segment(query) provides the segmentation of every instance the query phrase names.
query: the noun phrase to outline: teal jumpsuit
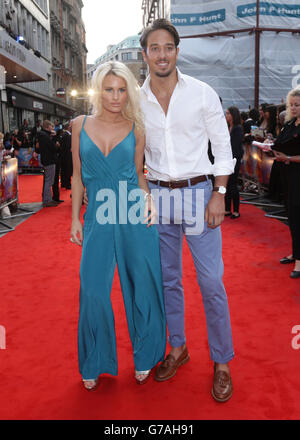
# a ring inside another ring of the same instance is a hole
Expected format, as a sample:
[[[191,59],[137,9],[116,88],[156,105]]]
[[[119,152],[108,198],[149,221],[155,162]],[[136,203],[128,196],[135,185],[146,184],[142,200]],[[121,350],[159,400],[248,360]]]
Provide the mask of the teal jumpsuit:
[[[118,270],[123,296],[130,338],[132,344],[135,369],[139,371],[152,369],[156,364],[164,359],[166,344],[166,330],[158,233],[155,226],[148,227],[142,221],[144,212],[139,212],[137,202],[144,203],[142,193],[139,189],[135,163],[135,144],[134,125],[129,134],[106,156],[92,140],[84,129],[85,116],[80,135],[80,153],[83,184],[86,188],[89,202],[84,218],[82,252],[80,270],[80,302],[78,332],[78,347],[79,369],[82,379],[94,379],[103,373],[118,375],[114,316],[110,297],[116,262]],[[140,222],[126,220],[125,213],[131,211],[141,215],[142,219]],[[132,197],[138,192],[142,197]]]

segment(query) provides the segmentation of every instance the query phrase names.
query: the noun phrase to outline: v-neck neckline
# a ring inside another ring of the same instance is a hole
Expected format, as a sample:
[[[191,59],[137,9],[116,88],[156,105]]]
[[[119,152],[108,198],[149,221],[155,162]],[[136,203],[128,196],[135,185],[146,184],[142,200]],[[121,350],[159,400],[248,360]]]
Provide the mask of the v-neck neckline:
[[[82,129],[85,133],[89,139],[93,144],[100,152],[105,159],[109,157],[112,152],[121,144],[128,138],[133,131],[134,127],[134,123],[132,127],[132,128],[128,134],[118,143],[111,149],[107,155],[105,155],[99,146],[93,140],[87,132],[83,125]]]

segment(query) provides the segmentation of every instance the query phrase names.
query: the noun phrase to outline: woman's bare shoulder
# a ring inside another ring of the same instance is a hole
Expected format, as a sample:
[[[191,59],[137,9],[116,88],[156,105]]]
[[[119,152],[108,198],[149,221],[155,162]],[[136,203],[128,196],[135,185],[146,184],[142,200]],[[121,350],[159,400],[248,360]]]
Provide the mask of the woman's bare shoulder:
[[[85,115],[80,115],[78,116],[72,120],[72,129],[76,129],[81,128],[83,121],[85,117]]]

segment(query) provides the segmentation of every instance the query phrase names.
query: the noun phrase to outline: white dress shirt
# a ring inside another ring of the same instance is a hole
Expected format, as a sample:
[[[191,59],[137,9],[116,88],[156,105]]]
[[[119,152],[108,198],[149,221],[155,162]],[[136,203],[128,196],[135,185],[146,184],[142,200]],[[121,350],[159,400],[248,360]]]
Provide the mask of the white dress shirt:
[[[170,101],[167,114],[163,110],[157,99],[150,89],[150,75],[146,80],[141,90],[141,107],[144,114],[146,132],[145,161],[148,171],[147,178],[151,180],[161,180],[165,181],[186,179],[204,174],[223,175],[228,175],[234,172],[235,160],[232,156],[229,131],[218,95],[209,85],[203,82],[182,73],[177,68],[178,80]],[[208,143],[210,139],[215,160],[213,166],[208,157]]]

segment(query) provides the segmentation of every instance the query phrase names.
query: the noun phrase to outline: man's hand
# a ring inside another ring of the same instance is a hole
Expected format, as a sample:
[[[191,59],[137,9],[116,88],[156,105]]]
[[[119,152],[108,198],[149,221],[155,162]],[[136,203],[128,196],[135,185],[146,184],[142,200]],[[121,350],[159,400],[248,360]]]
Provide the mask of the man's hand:
[[[220,194],[216,192],[213,192],[211,198],[208,203],[205,212],[205,220],[208,224],[208,228],[209,227],[213,229],[219,226],[220,226],[224,219],[225,211],[225,206],[224,195]]]

